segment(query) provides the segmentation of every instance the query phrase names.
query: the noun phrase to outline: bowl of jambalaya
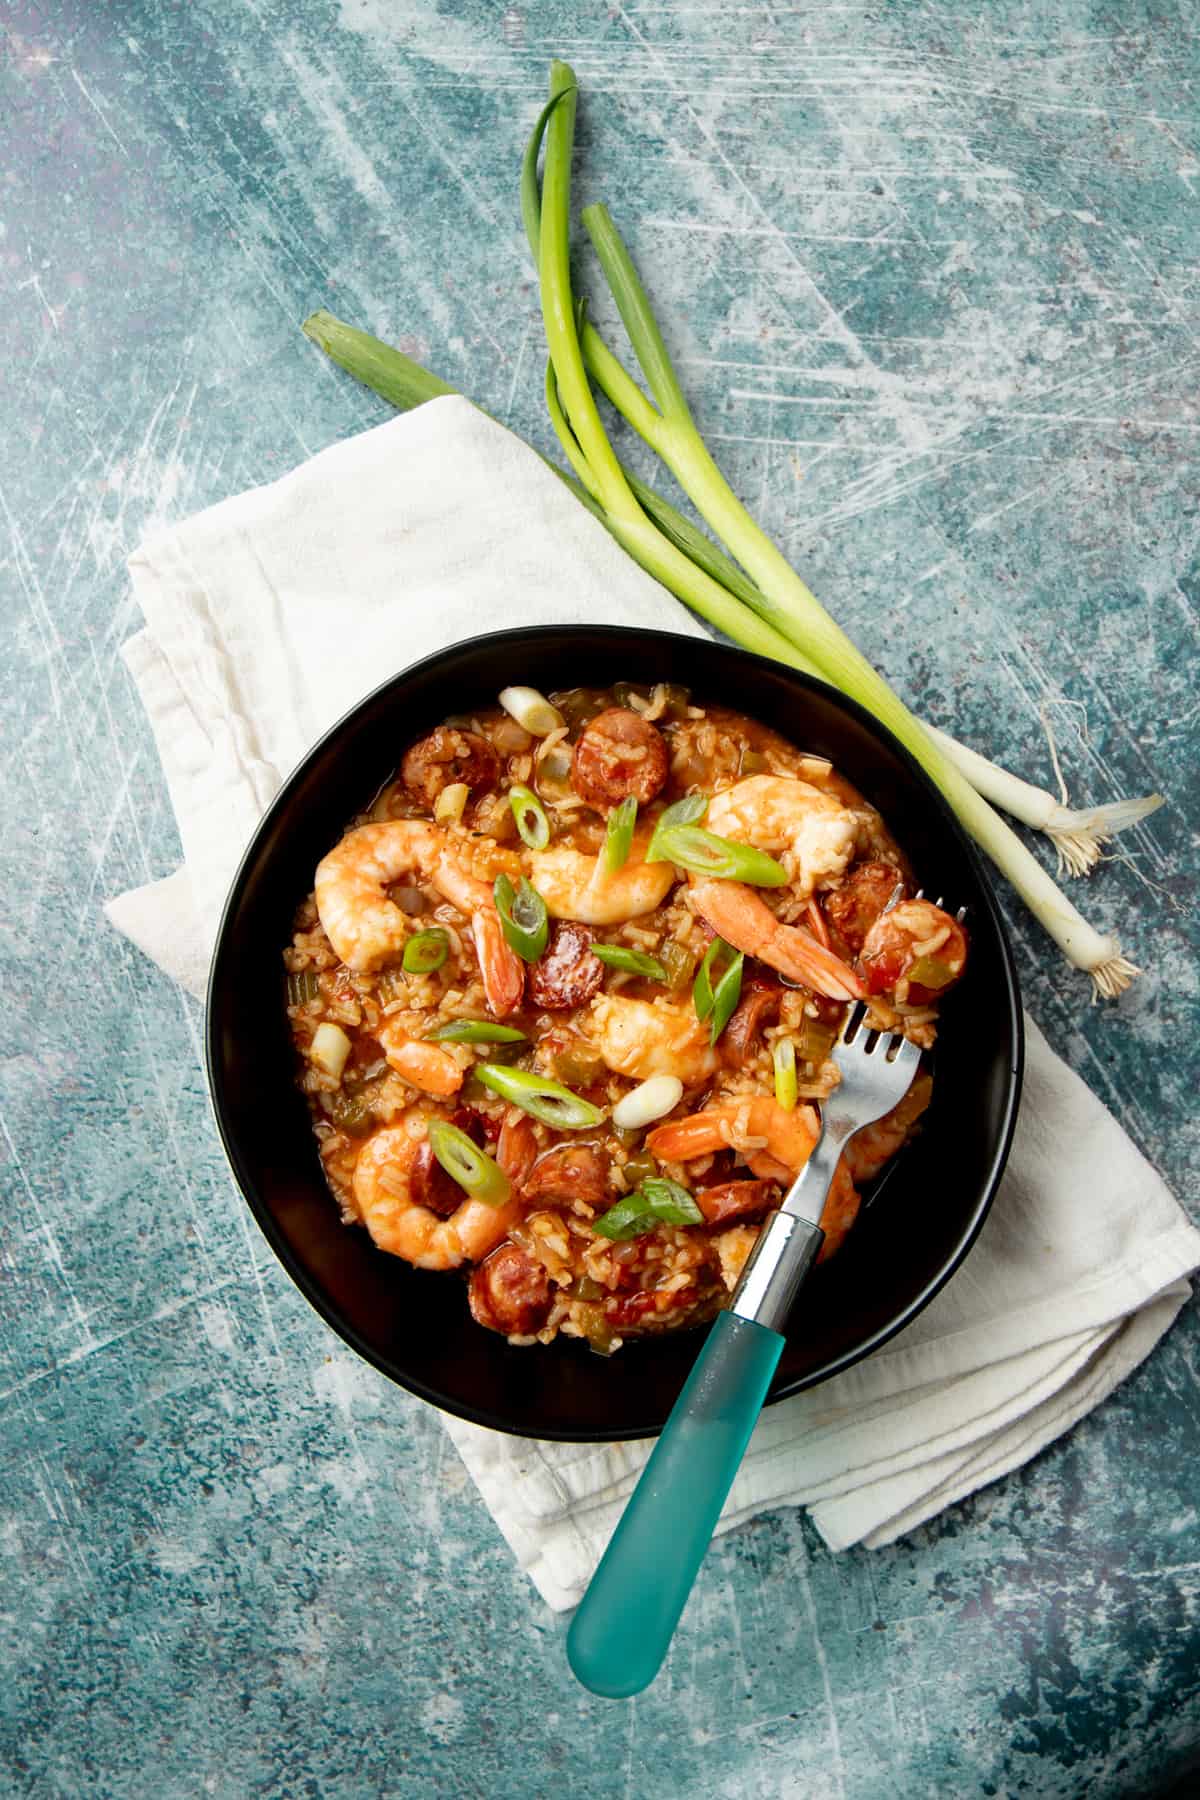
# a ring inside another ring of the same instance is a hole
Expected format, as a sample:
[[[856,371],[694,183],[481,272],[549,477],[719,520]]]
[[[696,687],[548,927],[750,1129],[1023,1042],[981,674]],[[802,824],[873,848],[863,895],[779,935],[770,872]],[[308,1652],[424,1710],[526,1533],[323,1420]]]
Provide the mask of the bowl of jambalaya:
[[[809,677],[709,641],[621,627],[532,627],[457,644],[388,681],[332,729],[288,779],[262,822],[233,884],[214,957],[208,1008],[208,1067],[216,1115],[238,1184],[281,1261],[317,1310],[356,1350],[406,1388],[458,1415],[525,1436],[586,1440],[651,1435],[665,1420],[711,1319],[727,1303],[754,1243],[816,1143],[821,1106],[839,1080],[832,1050],[850,1007],[920,1048],[921,1068],[901,1105],[846,1146],[825,1213],[822,1259],[795,1310],[771,1399],[811,1386],[875,1350],[916,1315],[969,1253],[1002,1173],[1020,1090],[1021,1030],[1017,983],[999,911],[976,854],[928,777],[864,709]]]

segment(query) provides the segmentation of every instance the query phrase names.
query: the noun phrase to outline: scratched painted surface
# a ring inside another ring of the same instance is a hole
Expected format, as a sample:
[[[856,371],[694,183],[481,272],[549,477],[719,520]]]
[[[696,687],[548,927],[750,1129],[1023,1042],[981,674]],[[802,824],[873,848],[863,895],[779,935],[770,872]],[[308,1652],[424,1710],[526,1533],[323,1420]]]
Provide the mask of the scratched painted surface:
[[[1021,0],[943,5],[430,4],[409,0],[9,0],[0,11],[0,261],[7,348],[0,538],[6,762],[3,833],[3,1420],[0,1782],[12,1793],[749,1796],[1124,1795],[1161,1791],[1200,1758],[1197,1312],[1191,1307],[1152,1362],[1062,1445],[890,1551],[830,1556],[796,1514],[772,1515],[715,1547],[660,1684],[628,1706],[586,1699],[565,1672],[561,1629],[520,1577],[430,1413],[357,1364],[307,1312],[260,1244],[219,1157],[197,1062],[199,1011],[104,926],[101,899],[174,866],[178,848],[152,745],[116,648],[135,627],[122,561],[147,528],[277,473],[382,410],[322,365],[295,327],[319,303],[395,338],[543,446],[540,325],[519,236],[514,176],[551,53],[567,54],[583,76],[583,196],[608,198],[648,267],[699,415],[735,478],[840,617],[928,715],[1045,779],[1044,711],[1081,800],[1161,786],[1172,802],[1094,882],[1087,904],[1151,971],[1118,1008],[1094,1010],[1019,913],[1010,913],[1033,1011],[1194,1208],[1196,960],[1191,904],[1196,826],[1200,243],[1197,13],[1187,5]]]

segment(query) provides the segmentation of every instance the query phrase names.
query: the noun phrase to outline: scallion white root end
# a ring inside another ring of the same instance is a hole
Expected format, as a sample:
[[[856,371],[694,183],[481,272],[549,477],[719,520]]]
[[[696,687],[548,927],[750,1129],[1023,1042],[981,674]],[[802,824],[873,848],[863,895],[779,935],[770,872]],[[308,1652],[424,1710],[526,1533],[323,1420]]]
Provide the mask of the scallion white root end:
[[[1074,810],[1059,806],[1051,814],[1043,828],[1055,847],[1059,861],[1059,871],[1078,876],[1087,875],[1103,856],[1104,846],[1118,833],[1140,822],[1164,805],[1164,795],[1154,794],[1145,797],[1109,803],[1092,808]]]
[[[1103,999],[1110,1000],[1119,997],[1142,971],[1134,964],[1121,954],[1119,946],[1114,943],[1114,953],[1089,971],[1093,985],[1093,1002]]]

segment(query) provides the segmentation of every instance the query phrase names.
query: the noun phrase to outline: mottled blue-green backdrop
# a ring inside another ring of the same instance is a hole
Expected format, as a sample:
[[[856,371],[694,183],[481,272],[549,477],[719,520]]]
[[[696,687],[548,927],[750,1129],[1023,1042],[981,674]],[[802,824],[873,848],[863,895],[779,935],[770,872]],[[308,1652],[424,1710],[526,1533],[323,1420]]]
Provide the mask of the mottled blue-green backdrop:
[[[1019,909],[1008,909],[1029,1003],[1043,1025],[1196,1211],[1195,934],[1200,283],[1200,16],[1185,0],[854,0],[832,5],[344,0],[6,0],[0,8],[0,279],[5,317],[0,553],[3,706],[2,1352],[0,1786],[33,1795],[733,1796],[1142,1795],[1180,1779],[1200,1755],[1197,1312],[1190,1307],[1152,1362],[1065,1442],[892,1550],[830,1556],[795,1512],[772,1515],[715,1546],[660,1683],[627,1705],[586,1698],[565,1672],[561,1630],[518,1573],[431,1413],[362,1366],[307,1312],[258,1239],[218,1152],[198,1062],[200,1011],[104,925],[102,899],[173,867],[179,851],[152,744],[117,648],[136,626],[122,562],[148,527],[273,476],[384,410],[321,362],[296,327],[319,304],[394,338],[543,447],[541,327],[518,224],[517,162],[555,52],[581,75],[581,197],[607,198],[647,270],[699,417],[738,485],[836,613],[924,713],[1046,780],[1045,717],[1079,801],[1161,787],[1171,802],[1092,882],[1085,902],[1147,970],[1120,1005],[1096,1009]]]

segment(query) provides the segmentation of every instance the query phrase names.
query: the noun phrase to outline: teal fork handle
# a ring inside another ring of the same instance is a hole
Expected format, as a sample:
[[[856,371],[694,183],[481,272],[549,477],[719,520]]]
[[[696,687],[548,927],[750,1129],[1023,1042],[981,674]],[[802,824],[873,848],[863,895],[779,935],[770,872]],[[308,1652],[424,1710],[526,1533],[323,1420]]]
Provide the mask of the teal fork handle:
[[[660,1668],[757,1420],[785,1342],[780,1334],[728,1312],[719,1313],[572,1622],[567,1641],[568,1660],[575,1675],[592,1693],[624,1698],[645,1689]]]

